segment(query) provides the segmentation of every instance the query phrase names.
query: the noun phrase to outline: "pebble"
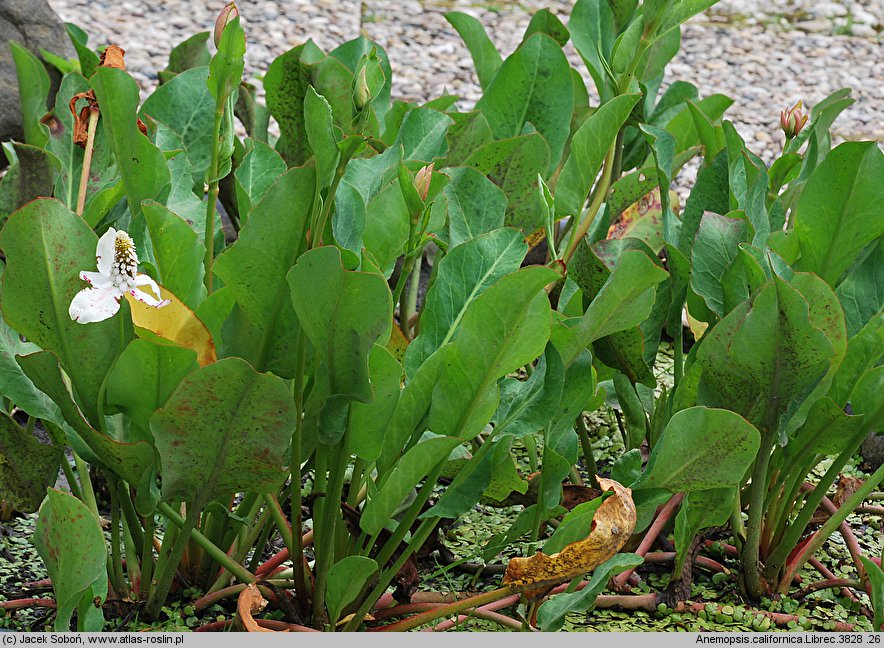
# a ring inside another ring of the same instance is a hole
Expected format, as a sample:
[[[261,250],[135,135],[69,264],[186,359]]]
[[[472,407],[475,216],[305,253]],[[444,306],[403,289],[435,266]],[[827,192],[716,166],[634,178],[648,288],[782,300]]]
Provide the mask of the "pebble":
[[[726,114],[748,145],[768,163],[781,151],[783,136],[778,126],[780,110],[802,99],[807,108],[841,87],[852,86],[855,103],[843,112],[833,128],[835,140],[884,139],[884,55],[882,51],[884,0],[722,0],[682,28],[682,49],[669,66],[664,86],[678,78],[695,84],[703,97],[720,92],[736,100]],[[393,68],[393,98],[421,102],[446,90],[461,97],[456,107],[466,111],[482,96],[468,50],[443,15],[450,10],[464,11],[480,20],[504,57],[517,47],[533,12],[546,6],[566,23],[572,0],[499,0],[479,3],[474,0],[238,0],[247,39],[245,78],[258,80],[275,57],[310,37],[326,52],[361,33],[378,42],[388,52]],[[211,31],[223,0],[206,3],[183,3],[178,0],[126,0],[117,5],[93,0],[48,0],[63,20],[77,23],[89,33],[92,47],[115,41],[125,48],[127,65],[146,97],[157,83],[157,70],[165,68],[171,47],[199,31]],[[566,46],[567,57],[589,82],[589,76],[571,43]]]

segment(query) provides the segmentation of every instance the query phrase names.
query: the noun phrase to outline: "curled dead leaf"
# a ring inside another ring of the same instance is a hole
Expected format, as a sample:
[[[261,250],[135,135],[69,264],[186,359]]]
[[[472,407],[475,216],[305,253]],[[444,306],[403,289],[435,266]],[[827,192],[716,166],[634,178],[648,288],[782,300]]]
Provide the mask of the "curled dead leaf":
[[[262,611],[267,606],[267,600],[263,597],[254,583],[247,585],[245,589],[239,594],[237,605],[237,615],[240,623],[247,632],[273,632],[275,631],[260,626],[253,617],[253,615]]]
[[[103,67],[111,67],[125,70],[125,65],[124,60],[125,50],[113,43],[107,46],[100,58],[100,65]]]
[[[595,514],[587,537],[582,540],[569,544],[556,554],[549,555],[539,552],[528,558],[514,558],[510,560],[503,581],[518,590],[536,592],[570,580],[591,571],[617,554],[632,534],[636,521],[636,508],[632,498],[630,489],[613,480],[598,478],[603,492],[614,491],[599,507]]]
[[[90,114],[92,110],[98,110],[98,104],[93,90],[86,92],[79,93],[73,96],[69,103],[69,108],[74,118],[73,129],[73,142],[82,148],[85,148],[88,137],[88,123]],[[76,106],[81,99],[85,99],[87,103],[78,114]]]

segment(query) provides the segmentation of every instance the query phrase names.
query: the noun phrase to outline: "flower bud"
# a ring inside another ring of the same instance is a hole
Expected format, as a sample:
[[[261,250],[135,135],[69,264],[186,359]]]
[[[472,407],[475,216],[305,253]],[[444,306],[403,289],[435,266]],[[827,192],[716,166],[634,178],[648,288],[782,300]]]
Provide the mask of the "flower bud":
[[[367,80],[366,68],[364,66],[359,70],[355,84],[355,91],[354,98],[357,109],[362,110],[365,106],[369,104],[372,98],[370,89]]]
[[[227,24],[239,16],[238,8],[234,2],[229,2],[221,11],[218,16],[215,23],[213,37],[215,46],[218,47],[220,43],[223,31]]]
[[[808,116],[801,113],[802,103],[800,99],[792,108],[781,111],[780,118],[780,125],[787,139],[792,139],[800,132],[808,120]]]
[[[414,180],[414,185],[416,190],[422,201],[426,201],[429,190],[434,166],[434,162],[429,165],[422,167],[416,174]]]

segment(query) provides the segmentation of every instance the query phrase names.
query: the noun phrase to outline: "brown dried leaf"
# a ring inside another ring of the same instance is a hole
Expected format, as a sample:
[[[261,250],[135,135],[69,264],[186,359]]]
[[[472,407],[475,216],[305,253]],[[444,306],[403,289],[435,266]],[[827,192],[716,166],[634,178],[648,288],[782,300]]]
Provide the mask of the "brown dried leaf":
[[[97,100],[92,89],[91,91],[76,94],[71,99],[69,103],[69,108],[74,118],[73,129],[73,142],[83,148],[86,146],[88,135],[88,121],[91,110],[98,110]],[[85,99],[89,105],[83,107],[78,114],[76,106],[80,99]]]
[[[253,617],[254,614],[262,611],[267,604],[267,600],[263,597],[254,583],[247,585],[245,589],[239,594],[237,605],[237,613],[239,621],[247,632],[273,632],[275,631],[260,627]]]
[[[125,70],[124,56],[126,52],[122,48],[115,44],[109,44],[101,55],[100,60],[100,65],[104,67],[110,67]]]
[[[858,490],[863,486],[864,480],[857,478],[843,475],[840,475],[836,491],[833,497],[833,503],[839,508]]]
[[[585,539],[567,545],[561,552],[550,555],[539,552],[528,558],[514,558],[510,560],[503,581],[519,589],[537,591],[567,581],[591,571],[615,555],[624,545],[634,530],[636,519],[636,508],[631,496],[631,490],[615,481],[599,478],[598,480],[603,492],[611,490],[613,494],[606,499],[595,513],[589,534]]]

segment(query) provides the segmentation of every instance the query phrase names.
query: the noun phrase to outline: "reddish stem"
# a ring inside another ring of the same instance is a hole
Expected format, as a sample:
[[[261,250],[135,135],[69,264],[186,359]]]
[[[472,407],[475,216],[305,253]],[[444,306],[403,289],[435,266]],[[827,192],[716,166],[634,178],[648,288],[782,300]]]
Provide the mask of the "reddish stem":
[[[255,573],[256,577],[261,578],[266,578],[268,573],[281,565],[290,557],[288,548],[284,548],[259,566]],[[302,547],[309,545],[313,539],[313,531],[311,530],[302,536]]]
[[[684,493],[677,493],[664,505],[651,526],[646,533],[635,553],[640,556],[644,556],[648,552],[677,507],[684,497]],[[620,591],[624,589],[635,568],[632,568],[620,574],[613,579],[613,590]]]
[[[44,598],[24,598],[8,601],[0,601],[0,609],[5,610],[13,610],[31,607],[39,607],[56,608],[56,602],[54,599]]]
[[[854,579],[834,578],[829,578],[824,580],[812,583],[803,588],[796,594],[795,598],[802,598],[811,593],[822,590],[836,588],[861,587],[861,582]]]
[[[261,619],[257,619],[256,622],[261,627],[280,632],[319,632],[318,630],[304,626],[275,620]],[[194,632],[220,632],[225,630],[230,626],[234,624],[234,620],[220,620],[195,628]]]
[[[694,564],[708,569],[711,571],[719,573],[730,574],[729,570],[718,562],[703,556],[697,556],[694,561]],[[664,563],[673,561],[676,557],[676,552],[665,552],[659,551],[645,554],[644,558],[647,563]]]
[[[502,614],[479,607],[475,609],[469,614],[458,615],[457,620],[449,620],[453,627],[471,618],[478,618],[493,621],[505,627],[508,627],[520,631],[523,629],[522,622]],[[423,632],[435,632],[444,631],[450,628],[447,621],[423,630]],[[529,629],[533,632],[539,632],[533,627]]]
[[[837,578],[834,573],[830,570],[816,557],[810,557],[808,563],[816,569],[824,577],[831,580]],[[843,588],[841,591],[842,595],[851,599],[852,601],[857,602],[858,600],[854,594],[847,588]]]

